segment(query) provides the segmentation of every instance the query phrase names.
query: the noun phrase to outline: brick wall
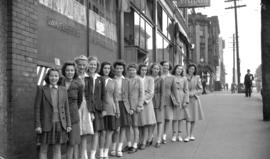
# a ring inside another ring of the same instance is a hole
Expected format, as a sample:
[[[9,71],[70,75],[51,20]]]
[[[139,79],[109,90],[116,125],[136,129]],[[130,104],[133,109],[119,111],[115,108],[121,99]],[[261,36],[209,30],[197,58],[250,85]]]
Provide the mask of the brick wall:
[[[6,24],[7,18],[7,1],[5,0],[0,0],[0,148],[0,156],[5,157],[6,157],[7,149],[7,93],[6,95],[7,89],[6,70],[7,41],[7,22]]]
[[[8,4],[8,55],[7,59],[8,65],[8,91],[9,98],[8,117],[9,122],[8,133],[8,159],[26,158],[29,159],[36,158],[35,148],[34,119],[34,110],[33,103],[36,85],[36,68],[37,46],[37,0],[9,0]]]

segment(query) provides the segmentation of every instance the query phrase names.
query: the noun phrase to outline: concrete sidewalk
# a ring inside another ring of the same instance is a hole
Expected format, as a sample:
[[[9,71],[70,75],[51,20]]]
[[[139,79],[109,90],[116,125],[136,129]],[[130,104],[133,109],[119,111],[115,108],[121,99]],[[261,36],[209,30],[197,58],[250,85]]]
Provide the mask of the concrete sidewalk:
[[[198,123],[196,129],[196,133],[197,141],[186,143],[172,143],[170,142],[158,149],[152,147],[142,151],[140,151],[135,154],[129,155],[125,155],[122,159],[138,159],[142,158],[153,159],[180,159],[178,158],[187,159],[270,159],[270,122],[262,122],[262,105],[259,93],[254,95],[250,98],[244,97],[244,94],[232,94],[224,92],[217,92],[211,94],[205,95],[201,97],[202,102],[206,118],[205,120]],[[185,133],[185,128],[183,125],[183,129]],[[184,132],[182,136],[186,136]]]

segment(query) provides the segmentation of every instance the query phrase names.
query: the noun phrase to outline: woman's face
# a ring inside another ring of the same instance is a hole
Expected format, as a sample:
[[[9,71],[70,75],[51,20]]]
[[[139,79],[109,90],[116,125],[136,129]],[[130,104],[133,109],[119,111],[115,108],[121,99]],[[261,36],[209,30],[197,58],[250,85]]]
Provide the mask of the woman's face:
[[[137,70],[134,68],[129,68],[128,71],[129,71],[129,75],[131,78],[136,76],[136,74]]]
[[[77,63],[77,68],[79,73],[82,74],[80,73],[85,73],[87,66],[87,61],[85,60],[79,60]]]
[[[189,74],[190,75],[194,75],[195,69],[194,65],[193,67],[192,65],[191,68],[190,66],[188,70]]]
[[[180,76],[183,71],[183,67],[182,66],[178,66],[176,69],[176,75]]]
[[[121,65],[116,65],[115,68],[115,72],[116,76],[122,76],[124,69],[125,68]]]
[[[97,61],[96,60],[93,60],[89,61],[89,72],[91,73],[95,73],[97,68]]]
[[[70,80],[74,78],[75,72],[75,67],[72,65],[68,65],[65,69],[65,77]]]
[[[166,73],[169,71],[169,64],[170,63],[166,62],[164,64],[163,62],[162,69],[163,67],[163,72]]]
[[[157,76],[159,74],[160,68],[158,65],[154,65],[152,68],[152,72],[153,76]]]
[[[49,81],[51,85],[57,85],[57,83],[59,79],[59,73],[56,71],[51,71],[49,75]]]
[[[143,78],[146,74],[147,72],[147,67],[141,67],[140,74]]]
[[[102,68],[104,69],[102,70],[104,75],[107,76],[108,76],[111,70],[111,69],[110,65],[106,65]]]

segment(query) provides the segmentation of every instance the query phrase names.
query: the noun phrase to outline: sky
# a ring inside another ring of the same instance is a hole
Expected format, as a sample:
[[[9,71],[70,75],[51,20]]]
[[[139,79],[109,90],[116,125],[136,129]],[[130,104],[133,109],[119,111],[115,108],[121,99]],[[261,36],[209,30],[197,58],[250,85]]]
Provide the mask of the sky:
[[[256,69],[261,63],[261,25],[260,0],[241,0],[236,3],[239,5],[247,5],[246,7],[238,8],[238,22],[239,46],[240,62],[241,78],[240,82],[243,83],[245,74],[249,68],[252,74],[255,74]],[[234,10],[230,9],[226,10],[225,8],[228,7],[233,6],[233,2],[223,2],[226,0],[211,0],[211,6],[203,8],[195,9],[196,12],[200,12],[209,16],[213,16],[217,15],[219,19],[220,31],[220,35],[225,41],[224,58],[224,62],[227,75],[226,76],[226,82],[231,84],[232,80],[233,56],[233,48],[232,50],[233,45],[232,43],[233,39],[232,37],[235,32]]]

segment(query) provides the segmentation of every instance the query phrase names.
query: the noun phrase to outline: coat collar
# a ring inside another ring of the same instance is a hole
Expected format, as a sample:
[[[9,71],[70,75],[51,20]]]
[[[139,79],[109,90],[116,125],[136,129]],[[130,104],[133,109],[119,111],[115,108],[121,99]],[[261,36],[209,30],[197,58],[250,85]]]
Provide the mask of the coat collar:
[[[52,104],[52,100],[51,96],[50,87],[49,85],[45,85],[43,89],[44,91],[44,95],[46,99],[47,99],[51,106],[54,106]],[[61,100],[63,97],[63,93],[61,87],[58,87],[57,92],[58,90],[58,103],[62,101]]]

